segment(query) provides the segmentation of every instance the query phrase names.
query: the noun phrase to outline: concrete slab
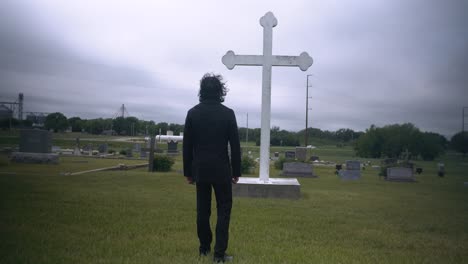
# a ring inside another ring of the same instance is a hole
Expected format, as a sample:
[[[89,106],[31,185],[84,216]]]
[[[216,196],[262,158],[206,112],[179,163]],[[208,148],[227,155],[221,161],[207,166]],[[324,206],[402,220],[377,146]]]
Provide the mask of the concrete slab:
[[[296,199],[300,199],[300,184],[297,179],[291,178],[269,178],[269,182],[265,182],[259,178],[240,177],[238,183],[232,185],[233,196],[238,197],[266,198],[275,198]]]
[[[21,152],[13,152],[10,157],[11,162],[22,163],[37,163],[42,164],[58,164],[59,162],[59,155],[54,153],[41,153]]]

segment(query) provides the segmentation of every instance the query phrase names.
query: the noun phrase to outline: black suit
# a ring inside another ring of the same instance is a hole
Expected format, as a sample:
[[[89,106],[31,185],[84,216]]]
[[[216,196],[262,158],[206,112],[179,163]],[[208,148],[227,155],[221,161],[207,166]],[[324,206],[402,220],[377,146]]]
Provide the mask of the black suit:
[[[215,256],[223,256],[227,248],[229,223],[232,204],[232,188],[231,183],[232,177],[241,177],[240,166],[240,145],[237,124],[234,112],[229,108],[216,101],[203,101],[188,111],[185,123],[183,145],[184,176],[193,178],[197,187],[197,231],[200,242],[200,251],[209,250],[212,239],[212,234],[209,222],[211,211],[211,192],[214,188],[217,204],[217,216]],[[231,149],[231,160],[228,154],[228,142]]]

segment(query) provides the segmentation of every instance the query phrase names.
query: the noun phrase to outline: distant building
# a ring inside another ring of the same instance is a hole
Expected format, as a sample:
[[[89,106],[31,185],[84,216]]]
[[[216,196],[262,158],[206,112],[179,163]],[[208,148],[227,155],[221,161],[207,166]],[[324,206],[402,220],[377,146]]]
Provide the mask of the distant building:
[[[113,135],[117,135],[117,133],[113,130],[104,130],[103,132],[102,130],[102,135],[113,136]]]
[[[4,105],[0,105],[0,119],[9,119],[13,117],[13,111],[6,106]]]

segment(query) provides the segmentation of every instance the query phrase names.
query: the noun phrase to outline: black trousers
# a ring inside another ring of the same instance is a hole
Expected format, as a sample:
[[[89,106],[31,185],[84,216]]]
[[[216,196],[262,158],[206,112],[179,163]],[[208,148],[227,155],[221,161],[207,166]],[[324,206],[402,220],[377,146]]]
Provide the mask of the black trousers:
[[[223,257],[228,245],[230,216],[232,205],[232,187],[230,182],[228,183],[219,184],[213,183],[196,183],[197,197],[197,232],[200,243],[200,250],[203,251],[209,250],[212,240],[212,232],[210,226],[211,205],[212,189],[214,189],[215,193],[217,209],[216,240],[216,243],[214,249],[214,255],[217,257]]]

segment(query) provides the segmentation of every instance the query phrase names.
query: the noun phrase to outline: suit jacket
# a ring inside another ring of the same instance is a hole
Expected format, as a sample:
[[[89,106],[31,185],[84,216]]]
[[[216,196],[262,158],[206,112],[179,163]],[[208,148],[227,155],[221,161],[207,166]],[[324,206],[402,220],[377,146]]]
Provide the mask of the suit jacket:
[[[206,100],[200,103],[188,111],[185,123],[183,141],[183,160],[184,176],[193,178],[196,182],[219,183],[225,183],[230,182],[232,177],[237,177],[241,176],[241,161],[240,146],[237,123],[234,111],[218,102]],[[228,150],[228,142],[231,149],[231,159],[229,159]]]

